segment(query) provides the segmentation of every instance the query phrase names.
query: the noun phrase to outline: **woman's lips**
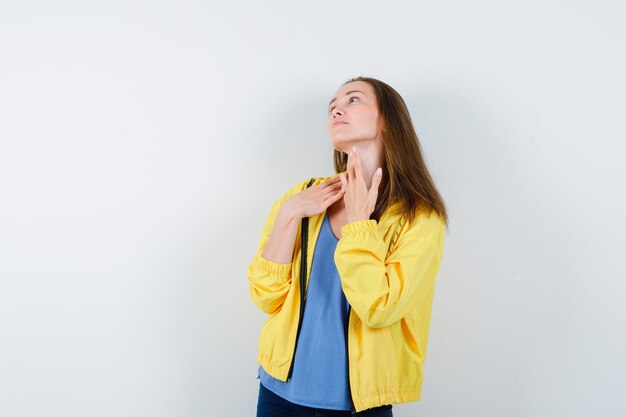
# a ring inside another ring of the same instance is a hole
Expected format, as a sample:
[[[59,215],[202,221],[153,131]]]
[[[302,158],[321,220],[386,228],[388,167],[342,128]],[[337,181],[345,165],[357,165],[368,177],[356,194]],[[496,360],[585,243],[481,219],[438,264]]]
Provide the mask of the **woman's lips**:
[[[334,127],[347,124],[346,122],[337,122],[333,124],[333,128]]]

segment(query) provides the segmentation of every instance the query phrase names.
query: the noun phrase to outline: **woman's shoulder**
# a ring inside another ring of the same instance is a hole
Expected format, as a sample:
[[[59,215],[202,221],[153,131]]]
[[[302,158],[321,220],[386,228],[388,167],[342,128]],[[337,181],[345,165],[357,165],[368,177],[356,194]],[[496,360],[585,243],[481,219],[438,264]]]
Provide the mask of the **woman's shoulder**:
[[[339,176],[342,173],[338,173],[331,176],[323,177],[314,177],[310,178],[305,182],[307,183],[310,181],[312,181],[312,185],[315,185],[329,181]]]
[[[275,204],[280,203],[304,190],[309,186],[316,185],[330,180],[339,174],[334,175],[326,177],[309,177],[298,181],[292,184],[274,203]]]
[[[414,218],[411,220],[405,222],[404,233],[412,235],[419,235],[421,239],[427,238],[435,240],[440,240],[445,230],[445,222],[439,213],[433,209],[421,208],[416,211]]]
[[[389,206],[382,216],[380,223],[390,225],[395,223],[399,224],[397,230],[400,235],[410,232],[420,231],[429,234],[439,234],[442,230],[445,224],[441,216],[436,211],[423,208],[417,208],[412,218],[404,211],[403,206],[400,202],[396,202],[389,205]]]
[[[287,193],[295,194],[300,191],[304,190],[308,186],[312,186],[320,184],[331,180],[339,175],[339,173],[331,176],[321,177],[309,177],[303,180],[301,180],[291,186]]]

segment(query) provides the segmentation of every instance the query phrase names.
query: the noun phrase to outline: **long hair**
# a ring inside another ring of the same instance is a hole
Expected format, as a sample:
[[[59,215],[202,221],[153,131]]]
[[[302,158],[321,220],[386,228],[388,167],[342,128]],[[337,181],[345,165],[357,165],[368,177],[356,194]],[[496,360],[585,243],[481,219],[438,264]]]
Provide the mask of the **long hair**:
[[[356,81],[363,81],[368,83],[372,86],[376,96],[382,131],[382,167],[383,175],[379,187],[377,200],[375,208],[370,218],[378,221],[387,208],[393,204],[398,203],[400,212],[411,223],[420,211],[436,212],[448,228],[448,217],[445,205],[427,168],[422,152],[421,147],[405,102],[395,89],[383,82],[374,78],[358,76],[348,80],[343,85]],[[337,174],[346,171],[348,154],[334,149],[334,167]]]

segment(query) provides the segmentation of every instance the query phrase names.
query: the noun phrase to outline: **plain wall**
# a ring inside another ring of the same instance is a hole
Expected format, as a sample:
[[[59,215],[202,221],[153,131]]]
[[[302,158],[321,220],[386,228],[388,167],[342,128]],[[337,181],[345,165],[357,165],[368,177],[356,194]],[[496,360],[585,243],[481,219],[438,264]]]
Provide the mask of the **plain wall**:
[[[394,416],[483,417],[626,416],[625,392],[625,194],[625,6],[618,1],[434,2],[213,2],[209,1],[3,2],[0,6],[0,417],[80,416],[254,416],[257,408],[257,339],[266,316],[252,304],[246,274],[271,203],[295,183],[311,177],[333,175],[332,148],[325,127],[327,104],[343,81],[358,75],[373,76],[392,85],[405,99],[433,177],[449,209],[450,222],[435,294],[421,402],[393,405]]]

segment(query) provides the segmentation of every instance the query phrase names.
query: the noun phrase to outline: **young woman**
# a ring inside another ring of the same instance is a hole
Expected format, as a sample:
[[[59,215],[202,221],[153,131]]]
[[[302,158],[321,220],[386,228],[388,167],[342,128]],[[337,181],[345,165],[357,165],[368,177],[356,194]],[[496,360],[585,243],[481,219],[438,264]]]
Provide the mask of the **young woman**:
[[[405,103],[394,89],[382,81],[367,77],[355,77],[342,84],[329,104],[327,128],[334,150],[335,175],[298,182],[273,203],[262,232],[258,250],[247,269],[251,298],[258,308],[269,315],[260,333],[258,361],[259,396],[256,417],[291,416],[392,416],[392,404],[419,401],[435,281],[442,257],[447,215],[444,203],[429,173]]]

